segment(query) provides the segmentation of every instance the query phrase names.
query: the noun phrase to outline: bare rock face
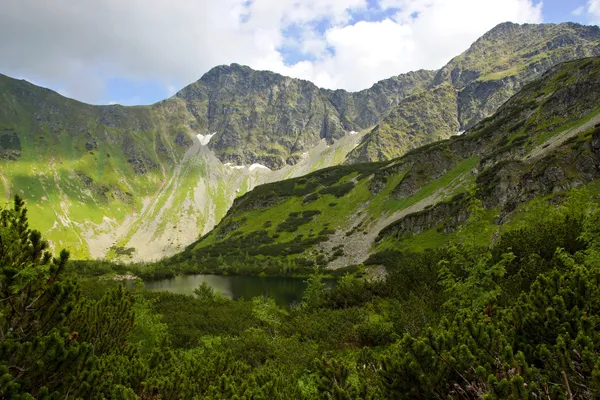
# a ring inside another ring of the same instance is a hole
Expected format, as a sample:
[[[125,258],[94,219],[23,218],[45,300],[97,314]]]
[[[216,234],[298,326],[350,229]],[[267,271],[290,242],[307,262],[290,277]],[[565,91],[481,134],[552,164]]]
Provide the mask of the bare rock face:
[[[584,26],[572,23],[539,25],[502,23],[476,41],[466,52],[455,58],[437,72],[426,92],[418,95],[424,100],[419,107],[406,112],[414,98],[410,97],[400,102],[363,140],[360,146],[348,155],[347,163],[388,160],[398,157],[410,150],[424,144],[445,138],[471,128],[494,113],[510,98],[530,82],[536,79],[553,66],[571,60],[600,55],[600,29],[596,26]],[[440,85],[450,85],[456,94],[454,99],[448,99],[447,95],[439,90]],[[439,110],[440,105],[453,112],[427,114],[430,109]],[[411,118],[417,118],[422,122],[417,125],[411,123]],[[438,127],[433,132],[431,126]]]
[[[590,143],[591,149],[593,153],[599,156],[600,156],[600,130],[597,130],[594,134],[591,142]]]
[[[372,88],[355,93],[339,90],[335,91],[320,89],[310,82],[286,77],[267,71],[256,71],[244,66],[233,64],[214,68],[198,81],[183,89],[174,97],[184,101],[188,112],[194,117],[192,129],[216,134],[209,145],[223,163],[230,162],[237,165],[263,164],[271,169],[279,169],[286,165],[293,165],[301,159],[301,154],[311,149],[324,139],[329,145],[343,137],[350,131],[363,129],[376,123],[405,97],[423,88],[430,83],[434,73],[430,71],[420,71],[391,78],[377,83]]]
[[[310,82],[286,77],[268,71],[256,71],[244,66],[234,64],[213,68],[198,81],[179,92],[175,97],[184,101],[187,109],[196,119],[197,129],[204,132],[216,133],[209,146],[223,162],[229,162],[241,165],[260,163],[272,169],[279,169],[295,159],[293,155],[302,153],[313,147],[322,139],[332,141],[345,135],[345,131],[341,124],[337,111],[321,93],[317,87]]]

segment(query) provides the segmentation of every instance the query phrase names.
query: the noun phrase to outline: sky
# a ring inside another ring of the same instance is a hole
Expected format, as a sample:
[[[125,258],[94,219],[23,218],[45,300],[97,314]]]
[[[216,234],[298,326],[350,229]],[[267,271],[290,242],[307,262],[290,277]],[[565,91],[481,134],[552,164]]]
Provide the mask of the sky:
[[[437,69],[465,50],[480,36],[501,22],[531,23],[572,21],[587,24],[600,24],[600,0],[126,0],[3,0],[0,18],[0,73],[55,90],[66,96],[93,104],[150,104],[171,96],[186,85],[197,80],[215,65],[235,63],[309,80],[321,87],[356,91],[367,88],[379,80],[416,69]]]

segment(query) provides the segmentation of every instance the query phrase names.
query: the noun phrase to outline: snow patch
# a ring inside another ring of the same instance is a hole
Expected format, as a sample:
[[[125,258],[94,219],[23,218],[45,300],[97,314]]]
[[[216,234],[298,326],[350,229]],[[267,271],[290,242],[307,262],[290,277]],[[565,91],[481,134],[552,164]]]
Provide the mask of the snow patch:
[[[465,130],[461,130],[463,131],[459,131],[456,135],[461,135],[465,133]]]
[[[255,163],[249,167],[249,171],[252,171],[258,168],[270,170],[269,168],[261,164]]]
[[[224,166],[234,169],[243,169],[246,167],[244,166],[237,166],[231,165],[233,164],[229,162],[225,164],[224,165]]]
[[[350,131],[349,134],[351,135],[355,135],[359,132],[354,131]]]
[[[197,135],[201,145],[205,146],[208,145],[213,136],[217,133],[215,131],[214,133],[206,135],[198,134]]]

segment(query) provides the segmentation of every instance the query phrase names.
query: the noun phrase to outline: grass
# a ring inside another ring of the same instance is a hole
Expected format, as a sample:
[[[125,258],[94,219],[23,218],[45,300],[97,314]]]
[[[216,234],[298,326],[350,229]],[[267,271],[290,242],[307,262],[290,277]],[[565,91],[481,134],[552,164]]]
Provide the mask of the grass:
[[[453,169],[440,178],[423,186],[413,197],[401,200],[394,199],[390,193],[404,177],[404,171],[390,176],[384,188],[375,197],[369,188],[370,180],[368,175],[359,175],[356,171],[339,176],[335,182],[329,182],[328,188],[337,187],[356,181],[352,189],[341,198],[336,197],[335,194],[324,194],[320,191],[325,187],[321,185],[314,188],[314,193],[320,193],[316,199],[307,204],[303,203],[305,196],[291,196],[281,203],[270,207],[232,214],[215,230],[197,244],[194,249],[201,252],[221,241],[238,236],[245,236],[258,231],[266,231],[269,236],[276,239],[276,243],[283,243],[293,241],[299,236],[305,239],[317,237],[323,231],[346,231],[354,224],[359,213],[366,213],[367,218],[376,219],[385,214],[403,209],[431,195],[441,188],[446,187],[459,178],[460,182],[450,195],[470,184],[472,178],[468,173],[480,161],[474,158],[462,161]],[[276,228],[286,221],[293,220],[294,216],[308,210],[314,210],[320,212],[308,223],[299,224],[289,231]],[[223,237],[221,233],[227,225],[236,227]],[[286,257],[290,259],[306,256],[306,252]]]
[[[385,192],[383,196],[378,196],[376,200],[369,207],[373,216],[378,216],[386,211],[396,211],[404,209],[430,196],[442,188],[446,188],[459,177],[465,177],[463,181],[459,182],[459,186],[464,187],[474,180],[469,173],[473,168],[477,166],[480,160],[477,158],[470,158],[462,161],[453,169],[438,179],[431,182],[421,187],[415,195],[399,200],[398,200],[388,194],[395,187],[394,183],[401,181],[401,179],[396,178],[387,185]],[[448,195],[451,196],[457,193],[453,191]]]
[[[520,72],[521,68],[520,66],[515,66],[504,70],[491,73],[488,73],[482,76],[478,79],[479,81],[484,82],[500,80],[509,76],[512,76],[517,74]]]
[[[427,250],[440,248],[449,243],[459,243],[463,237],[463,231],[454,231],[449,234],[444,234],[440,226],[436,226],[419,234],[405,237],[398,239],[391,236],[385,237],[377,246],[377,251],[388,250],[397,250],[405,252],[423,252]],[[495,224],[499,210],[496,208],[485,211],[483,219],[485,222],[483,229],[478,229],[478,234],[474,236],[476,244],[482,246],[491,243],[494,234],[500,230],[499,226]]]

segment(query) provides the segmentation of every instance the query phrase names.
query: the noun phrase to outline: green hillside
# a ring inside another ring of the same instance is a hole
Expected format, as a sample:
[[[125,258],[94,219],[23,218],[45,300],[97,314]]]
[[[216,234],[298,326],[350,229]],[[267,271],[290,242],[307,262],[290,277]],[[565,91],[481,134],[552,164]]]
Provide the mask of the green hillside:
[[[243,112],[233,114],[222,108],[211,112],[211,119],[200,113],[203,104],[213,104],[214,96],[239,96],[244,85],[272,90],[295,83],[300,86],[281,96],[295,96],[300,101],[306,101],[322,113],[325,104],[307,100],[301,86],[309,87],[320,100],[322,96],[314,85],[269,73],[253,72],[258,82],[235,82],[207,90],[202,82],[191,85],[173,98],[150,106],[134,107],[89,105],[65,98],[54,92],[0,75],[0,196],[8,200],[15,194],[22,194],[30,204],[30,214],[38,221],[53,246],[69,248],[75,258],[101,257],[150,260],[178,251],[198,237],[198,232],[207,232],[221,219],[235,198],[257,184],[306,173],[316,168],[339,164],[360,137],[341,131],[327,143],[320,138],[324,115],[312,115],[310,110],[297,109],[280,101],[264,109],[249,111],[264,123],[255,130],[268,133],[283,142],[277,143],[261,136],[255,141],[238,137],[232,119]],[[284,153],[290,155],[292,145],[296,150],[288,166],[278,153],[284,141],[289,146]],[[220,132],[210,140],[209,146],[201,145],[195,135],[208,135],[212,128]],[[273,117],[291,113],[284,123],[306,127],[302,129],[291,128]],[[245,101],[255,103],[262,93],[246,94]],[[298,118],[312,120],[316,128],[297,121]],[[245,158],[240,159],[233,155],[239,150],[245,151]],[[221,144],[228,141],[235,143],[226,150]],[[194,91],[200,84],[205,89],[200,95]],[[253,163],[269,166],[251,169]],[[216,70],[202,79],[209,81]],[[221,76],[237,72],[220,71]],[[239,125],[239,129],[248,132],[248,127]],[[260,82],[260,77],[274,81]],[[258,145],[253,149],[248,140]]]
[[[318,266],[335,269],[363,263],[375,250],[434,248],[450,240],[460,225],[468,219],[473,202],[481,203],[490,225],[489,237],[483,235],[479,238],[483,244],[497,232],[508,229],[528,202],[540,198],[554,198],[563,191],[594,182],[598,176],[600,132],[597,127],[600,122],[600,58],[590,58],[559,65],[528,85],[504,105],[494,116],[483,121],[464,134],[414,150],[403,157],[386,162],[332,167],[299,178],[260,186],[236,200],[225,217],[214,230],[168,261],[174,268],[235,273],[306,273]]]
[[[170,99],[144,107],[92,106],[67,99],[49,90],[0,75],[0,189],[7,205],[0,208],[0,399],[252,400],[391,399],[501,400],[505,399],[594,400],[600,396],[600,56],[581,58],[599,51],[600,28],[575,25],[527,25],[501,24],[438,72],[422,71],[396,76],[358,93],[322,90],[308,82],[236,65],[217,67]],[[259,286],[270,280],[286,291],[301,286],[303,293],[279,303]],[[208,278],[230,279],[231,298],[210,285]],[[171,293],[164,288],[190,277],[189,295]],[[243,298],[233,296],[233,286],[256,289]],[[365,158],[382,161],[352,163]],[[198,273],[240,276],[202,276]]]

